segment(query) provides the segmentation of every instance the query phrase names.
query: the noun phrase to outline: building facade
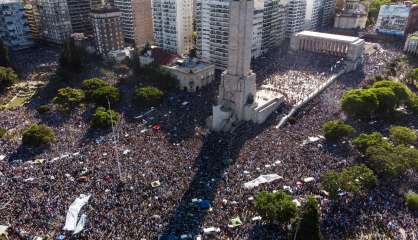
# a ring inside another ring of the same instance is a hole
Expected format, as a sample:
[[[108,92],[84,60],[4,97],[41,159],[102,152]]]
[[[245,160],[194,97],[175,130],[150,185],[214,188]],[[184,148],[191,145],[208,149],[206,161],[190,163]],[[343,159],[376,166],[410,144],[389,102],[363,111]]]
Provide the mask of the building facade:
[[[375,30],[380,33],[385,34],[399,36],[404,36],[410,14],[411,6],[406,4],[388,4],[386,5],[382,5],[379,11],[377,22],[376,20]]]
[[[148,42],[150,44],[154,42],[153,27],[152,8],[152,4],[151,0],[133,0],[134,26],[134,39],[137,46],[142,47]]]
[[[94,32],[96,49],[99,54],[104,55],[111,51],[123,49],[124,47],[124,41],[121,23],[121,13],[118,9],[108,6],[100,8],[93,9],[91,15],[92,23]]]
[[[215,77],[215,69],[214,65],[205,63],[199,62],[194,59],[187,58],[179,60],[174,64],[165,66],[163,64],[163,68],[167,69],[171,75],[175,77],[178,81],[180,90],[181,89],[189,92],[193,92],[197,91],[211,83]]]
[[[321,2],[320,15],[320,26],[321,28],[325,28],[329,27],[333,25],[334,18],[336,11],[336,0],[322,0]]]
[[[418,31],[418,4],[415,4],[411,6],[410,13],[405,31],[405,34],[409,34]]]
[[[219,69],[226,69],[227,65],[228,57],[229,27],[230,1],[222,0],[197,0],[196,19],[197,41],[196,46],[198,55],[202,60],[213,64]],[[285,37],[287,18],[287,2],[278,0],[254,0],[253,27],[251,52],[252,58],[258,57],[273,47],[278,46],[283,41]]]
[[[72,30],[71,20],[66,0],[38,0],[38,6],[40,15],[41,23],[42,34],[41,35],[42,39],[48,42],[58,44],[62,44],[71,36]]]
[[[289,38],[294,34],[303,31],[305,23],[306,5],[306,0],[289,0],[288,5],[287,23],[286,28],[286,37]]]
[[[181,55],[186,54],[193,48],[193,0],[187,0],[178,1],[174,0],[153,0],[153,5],[154,35],[155,45],[164,49],[170,52],[174,52]]]
[[[40,40],[41,36],[41,25],[39,12],[36,0],[25,0],[24,3],[24,7],[27,20],[30,30],[31,31],[33,40],[37,41]]]
[[[92,28],[90,19],[91,5],[92,7],[91,0],[67,0],[68,9],[70,16],[72,28],[72,32],[90,34],[92,33]]]
[[[147,42],[153,43],[153,30],[152,19],[151,0],[114,0],[114,6],[120,10],[122,14],[122,28],[125,39],[129,41],[134,41],[136,45],[141,47]]]
[[[315,30],[319,27],[320,23],[320,19],[321,7],[322,0],[306,0],[306,8],[305,17],[304,30]]]
[[[404,50],[407,53],[413,55],[418,55],[418,32],[409,35],[405,43]]]
[[[30,47],[33,45],[32,35],[25,15],[25,10],[22,3],[20,1],[12,0],[4,0],[0,2],[0,37],[7,46],[13,50],[18,50]]]
[[[368,14],[368,6],[364,3],[359,0],[348,0],[344,2],[344,3],[341,9],[337,12],[335,16],[334,27],[342,29],[364,29],[366,26]]]

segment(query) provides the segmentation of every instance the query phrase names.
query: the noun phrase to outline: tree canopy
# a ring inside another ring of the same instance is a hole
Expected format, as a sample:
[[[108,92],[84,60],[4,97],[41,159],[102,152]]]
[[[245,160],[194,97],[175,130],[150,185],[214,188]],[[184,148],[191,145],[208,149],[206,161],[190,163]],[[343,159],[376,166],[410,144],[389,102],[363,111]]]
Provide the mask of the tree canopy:
[[[323,127],[324,135],[327,140],[334,142],[336,142],[344,138],[349,136],[355,132],[355,129],[351,126],[341,121],[337,120],[338,121],[330,121],[325,123]]]
[[[0,67],[0,90],[2,90],[12,85],[16,82],[18,81],[18,77],[14,70],[12,68]]]
[[[372,170],[363,164],[359,164],[361,165],[356,165],[345,168],[341,171],[337,171],[333,170],[328,171],[321,176],[321,184],[324,189],[329,192],[331,197],[337,197],[339,193],[344,192],[350,192],[354,194],[360,194],[365,192],[374,187],[377,183],[377,179]]]
[[[109,128],[117,122],[119,118],[119,114],[116,112],[110,109],[108,110],[103,107],[98,107],[92,117],[91,125],[92,127],[97,129],[104,128]]]
[[[27,146],[34,147],[42,146],[51,144],[55,139],[55,135],[52,129],[49,127],[43,124],[34,124],[29,128],[25,130],[23,134],[22,141],[23,145]]]
[[[298,223],[297,230],[294,240],[304,240],[308,239],[313,240],[319,240],[323,239],[322,235],[320,231],[320,220],[319,205],[317,201],[314,196],[309,196],[306,203],[303,208],[301,218]]]
[[[69,88],[71,87],[67,87],[65,88],[59,89],[57,95],[54,99],[54,103],[59,104],[63,109],[64,110],[70,110],[74,108],[79,106],[85,99],[85,95],[83,90],[79,89]]]
[[[264,191],[257,194],[255,201],[255,207],[257,211],[261,216],[262,218],[272,222],[277,221],[280,223],[285,224],[289,223],[292,219],[296,217],[298,213],[298,209],[291,196],[281,190],[276,192],[268,192]]]
[[[146,106],[144,107],[154,106],[160,103],[161,103],[162,100],[164,96],[163,92],[157,88],[153,87],[143,87],[141,88],[137,88],[135,91],[134,99],[137,106]]]
[[[95,104],[100,106],[104,106],[108,107],[109,102],[111,106],[112,106],[120,101],[120,94],[119,89],[116,88],[112,86],[103,86],[93,91],[92,96],[92,98]]]

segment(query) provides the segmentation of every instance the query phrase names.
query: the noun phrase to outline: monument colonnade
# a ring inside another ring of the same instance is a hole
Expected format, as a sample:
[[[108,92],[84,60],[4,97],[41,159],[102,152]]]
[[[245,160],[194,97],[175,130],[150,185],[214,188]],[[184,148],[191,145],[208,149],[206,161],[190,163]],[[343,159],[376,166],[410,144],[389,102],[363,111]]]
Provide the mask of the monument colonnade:
[[[350,46],[350,44],[336,40],[330,39],[326,39],[306,38],[300,38],[296,40],[298,45],[298,50],[315,52],[324,53],[337,56],[346,56],[348,53]]]

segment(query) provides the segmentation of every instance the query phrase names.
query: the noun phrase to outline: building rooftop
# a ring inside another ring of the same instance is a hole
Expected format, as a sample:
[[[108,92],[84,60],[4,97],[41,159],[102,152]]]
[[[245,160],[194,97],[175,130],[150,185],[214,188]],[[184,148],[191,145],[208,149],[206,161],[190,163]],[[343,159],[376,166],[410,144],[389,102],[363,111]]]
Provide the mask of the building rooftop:
[[[304,31],[297,33],[296,36],[302,36],[311,37],[328,39],[342,41],[352,43],[357,41],[361,39],[357,37],[356,37],[341,35],[325,33],[319,32],[307,31]]]
[[[176,61],[176,63],[170,66],[168,66],[169,68],[177,70],[185,73],[198,72],[203,70],[212,65],[208,64],[198,61],[196,61],[196,59],[185,58],[187,59],[181,59]]]

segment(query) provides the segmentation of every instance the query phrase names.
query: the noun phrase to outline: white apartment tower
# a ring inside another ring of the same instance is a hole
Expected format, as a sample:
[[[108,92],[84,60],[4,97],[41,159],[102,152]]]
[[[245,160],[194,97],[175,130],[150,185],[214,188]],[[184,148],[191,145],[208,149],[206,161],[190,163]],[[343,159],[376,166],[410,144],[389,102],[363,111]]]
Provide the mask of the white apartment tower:
[[[320,20],[321,6],[322,0],[306,0],[306,8],[305,17],[304,30],[317,30],[320,25]]]
[[[229,24],[230,4],[230,0],[196,0],[196,27],[198,36],[197,39],[197,54],[203,61],[211,63],[221,70],[226,69],[228,60]],[[285,37],[285,31],[287,10],[287,5],[285,1],[281,0],[254,0],[252,44],[251,51],[252,58],[258,57],[273,47],[279,45]]]
[[[66,0],[38,0],[38,7],[41,19],[42,38],[47,41],[53,43],[57,44],[61,44],[70,37],[72,31],[72,27],[71,20],[68,7]]]
[[[286,37],[290,39],[292,35],[299,32],[303,31],[305,22],[306,6],[306,0],[289,0],[288,3],[287,27],[286,32]]]
[[[184,0],[180,1],[174,0],[153,0],[153,4],[152,8],[153,12],[154,36],[155,44],[156,45],[170,52],[173,52],[181,55],[186,54],[193,48],[193,0]]]

